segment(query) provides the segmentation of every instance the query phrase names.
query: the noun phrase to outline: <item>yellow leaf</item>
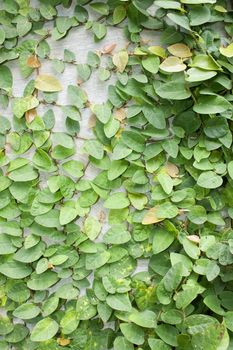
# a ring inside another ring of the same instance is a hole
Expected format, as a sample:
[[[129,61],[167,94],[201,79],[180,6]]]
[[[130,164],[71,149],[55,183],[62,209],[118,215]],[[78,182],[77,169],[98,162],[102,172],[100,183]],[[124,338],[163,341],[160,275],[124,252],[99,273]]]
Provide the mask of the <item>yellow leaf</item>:
[[[200,240],[200,237],[196,235],[190,235],[186,237],[191,241],[196,244],[199,244]]]
[[[159,46],[152,46],[147,49],[153,54],[160,57],[165,58],[166,56],[166,54],[165,49]]]
[[[160,65],[159,67],[164,71],[169,72],[180,72],[185,70],[186,69],[186,65],[177,57],[169,56],[171,57],[166,58]]]
[[[168,162],[165,166],[165,168],[167,173],[170,177],[174,177],[174,178],[178,176],[179,172],[179,170],[177,166],[175,164],[171,163]]]
[[[117,69],[121,74],[124,71],[127,65],[128,61],[128,52],[126,50],[122,50],[115,54],[114,54],[112,59],[113,63],[117,68]]]
[[[62,89],[62,87],[59,81],[54,77],[50,75],[44,74],[40,74],[42,75],[38,75],[35,81],[35,88],[37,88],[39,90],[47,92],[54,92],[61,91]]]
[[[141,56],[147,56],[147,53],[142,50],[141,49],[140,47],[136,47],[134,51],[134,55]]]
[[[192,53],[187,45],[181,43],[177,43],[172,45],[167,48],[169,52],[173,55],[178,57],[183,58],[191,57],[192,55]]]
[[[58,338],[57,341],[58,344],[62,346],[66,346],[70,344],[70,339],[60,338]]]
[[[220,47],[219,52],[220,50],[220,52],[223,56],[231,58],[232,56],[233,58],[233,43],[232,43],[226,47]]]
[[[226,13],[227,11],[223,6],[217,5],[214,7],[215,10],[222,13]]]
[[[156,223],[160,222],[164,220],[164,218],[158,218],[156,215],[156,211],[157,213],[158,206],[156,206],[148,210],[142,221],[143,226],[144,225],[147,225]]]

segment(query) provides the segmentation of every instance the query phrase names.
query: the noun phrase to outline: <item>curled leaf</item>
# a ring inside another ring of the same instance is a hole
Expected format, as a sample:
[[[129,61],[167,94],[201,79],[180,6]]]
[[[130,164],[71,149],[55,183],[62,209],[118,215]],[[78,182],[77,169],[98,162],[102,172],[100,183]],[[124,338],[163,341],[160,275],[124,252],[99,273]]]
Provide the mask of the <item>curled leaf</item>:
[[[233,57],[233,43],[230,44],[226,47],[220,47],[220,49],[219,50],[222,55],[229,58]]]

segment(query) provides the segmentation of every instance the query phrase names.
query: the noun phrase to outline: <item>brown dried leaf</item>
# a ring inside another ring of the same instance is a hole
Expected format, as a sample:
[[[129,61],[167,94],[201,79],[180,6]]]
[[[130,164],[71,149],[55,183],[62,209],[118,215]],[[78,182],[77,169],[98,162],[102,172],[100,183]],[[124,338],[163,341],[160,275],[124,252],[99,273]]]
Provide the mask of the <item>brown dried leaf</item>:
[[[116,45],[115,43],[113,43],[105,45],[101,52],[103,54],[109,54],[115,49]]]
[[[168,162],[165,166],[166,171],[169,176],[173,178],[178,177],[179,173],[179,170],[177,166],[173,164]]]
[[[88,128],[92,128],[96,126],[96,118],[94,114],[91,114],[90,118],[89,116],[88,124]]]
[[[104,211],[102,209],[99,213],[98,217],[100,222],[103,223],[105,221],[106,217],[106,215]]]
[[[121,122],[126,118],[126,113],[124,108],[119,108],[121,109],[117,109],[114,115],[115,119],[116,119]]]
[[[26,110],[25,117],[27,123],[31,123],[34,119],[36,117],[37,113],[36,109],[32,109],[27,111]]]
[[[32,68],[37,68],[41,67],[41,64],[37,56],[36,55],[32,55],[28,57],[27,62],[27,66],[31,67]]]

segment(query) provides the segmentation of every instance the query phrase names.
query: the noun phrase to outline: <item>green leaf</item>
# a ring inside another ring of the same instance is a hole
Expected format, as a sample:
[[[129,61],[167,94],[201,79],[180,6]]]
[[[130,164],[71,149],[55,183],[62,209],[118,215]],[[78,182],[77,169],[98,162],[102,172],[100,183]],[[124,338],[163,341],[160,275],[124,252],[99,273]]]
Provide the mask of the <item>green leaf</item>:
[[[191,29],[189,23],[188,17],[184,16],[186,15],[172,13],[168,13],[167,16],[169,19],[179,26],[189,31],[191,31]]]
[[[90,4],[90,5],[93,10],[103,15],[108,15],[109,11],[109,9],[108,5],[100,2],[94,2],[96,3]]]
[[[68,205],[64,206],[63,205],[60,209],[59,221],[62,226],[67,225],[67,224],[75,219],[78,213],[76,208],[74,208]]]
[[[160,61],[158,57],[154,56],[151,55],[146,58],[142,60],[142,65],[145,70],[153,74],[156,74],[158,72],[159,68]]]
[[[158,254],[163,251],[167,249],[173,242],[175,238],[174,234],[166,230],[161,228],[157,228],[154,233],[153,240],[153,252],[154,254]]]
[[[144,328],[155,328],[156,326],[157,315],[152,311],[151,310],[147,310],[139,312],[140,311],[134,310],[129,316],[130,321],[131,321],[139,326],[143,327]]]
[[[193,109],[196,113],[205,114],[212,114],[221,113],[229,109],[232,110],[232,107],[230,103],[224,97],[220,96],[201,96],[194,105]]]
[[[108,178],[110,181],[114,180],[124,173],[128,166],[128,163],[124,160],[117,160],[115,161],[113,160],[110,165],[110,167],[108,171]]]
[[[233,161],[230,161],[227,166],[228,173],[231,179],[233,179]]]
[[[120,328],[123,334],[127,340],[131,343],[138,345],[142,345],[144,342],[144,337],[145,335],[143,330],[138,326],[133,324],[121,323],[120,326]]]
[[[107,104],[95,104],[91,107],[93,112],[100,121],[101,122],[104,124],[106,124],[109,120],[111,117],[111,107]]]
[[[216,3],[216,0],[181,0],[181,3],[194,5],[199,4],[203,4],[207,3],[212,4]]]
[[[148,340],[149,345],[151,350],[169,350],[171,349],[167,344],[162,341],[163,340],[150,338]]]
[[[87,96],[85,92],[78,86],[73,85],[69,85],[67,90],[68,94],[68,100],[70,104],[77,107],[78,108],[84,108],[85,104],[87,101]]]
[[[161,324],[156,327],[155,331],[160,338],[167,344],[172,346],[175,347],[178,345],[177,341],[177,337],[179,333],[179,332],[175,327],[165,324]]]
[[[68,310],[62,318],[60,323],[62,330],[63,333],[65,334],[69,334],[75,331],[78,326],[79,322],[79,321],[77,318],[78,315],[76,311],[74,310]]]
[[[219,187],[222,185],[223,181],[221,177],[212,171],[205,171],[207,172],[203,172],[198,178],[197,183],[200,187],[203,187],[209,189],[214,189]]]
[[[10,70],[7,66],[1,65],[0,68],[0,89],[2,89],[8,92],[11,90],[13,82],[13,78],[12,74]]]
[[[194,205],[188,214],[188,216],[187,216],[190,221],[198,225],[200,225],[204,223],[207,219],[207,216],[205,208],[199,205]]]
[[[134,350],[134,347],[132,343],[131,343],[122,336],[119,336],[115,338],[114,343],[114,350]]]
[[[37,107],[39,103],[39,102],[36,97],[32,96],[25,96],[27,97],[23,97],[15,98],[13,101],[13,111],[14,115],[18,118],[22,118],[27,111]]]
[[[88,320],[95,316],[96,314],[96,307],[90,303],[90,300],[86,297],[88,296],[81,296],[77,301],[76,308],[77,314],[77,318],[80,320]]]
[[[96,37],[99,41],[100,40],[105,37],[107,33],[107,29],[105,25],[101,23],[95,22],[94,21],[92,28],[93,33]]]
[[[106,232],[103,238],[105,243],[108,244],[122,244],[126,243],[131,239],[131,235],[130,234],[126,229],[124,225],[116,225]]]
[[[95,140],[87,140],[89,141],[85,141],[83,148],[86,153],[87,153],[93,157],[97,159],[102,159],[104,155],[104,150],[103,146],[99,141]]]
[[[172,192],[173,188],[173,182],[170,176],[164,172],[162,172],[158,174],[157,179],[163,189],[165,193],[170,194]]]
[[[92,217],[87,217],[84,224],[84,231],[86,235],[87,235],[90,240],[95,240],[98,236],[101,230],[101,225],[99,221],[96,218]]]
[[[208,80],[212,78],[217,75],[217,72],[213,71],[210,70],[210,71],[198,68],[191,68],[186,71],[187,74],[186,79],[189,82],[198,82]]]
[[[31,335],[31,340],[35,342],[40,342],[48,340],[54,337],[55,335],[58,331],[59,327],[57,323],[57,322],[50,318],[44,318],[44,319],[38,322],[33,329]]]
[[[179,100],[181,100],[189,98],[191,96],[191,92],[186,88],[185,83],[179,82],[174,82],[173,81],[166,83],[161,85],[161,86],[156,89],[156,93],[161,97],[164,99]]]
[[[0,265],[0,273],[1,273],[6,276],[13,279],[22,279],[30,275],[32,271],[31,267],[23,263],[15,261],[8,261],[10,262],[6,262]]]
[[[226,325],[226,326],[232,333],[233,327],[233,311],[227,311],[225,314],[224,318]]]
[[[148,122],[156,128],[160,129],[164,129],[166,126],[165,114],[163,110],[160,108],[153,106],[154,107],[147,105],[149,106],[145,105],[147,106],[143,106],[143,111],[144,115]]]
[[[13,323],[11,323],[11,320],[9,318],[2,315],[0,315],[0,335],[3,336],[12,332],[14,327]]]
[[[116,6],[113,12],[113,24],[115,25],[120,23],[121,22],[125,19],[127,13],[126,12],[126,8],[122,5],[118,5],[120,6]]]
[[[210,294],[204,298],[204,303],[208,308],[214,312],[219,315],[225,315],[225,311],[224,310],[221,306],[221,302],[220,301],[216,295],[212,295]]]
[[[199,68],[201,69],[210,71],[221,70],[221,68],[219,64],[210,56],[202,54],[200,55],[195,55],[191,65],[192,67]]]
[[[47,289],[53,285],[58,281],[58,277],[57,274],[51,271],[47,271],[43,273],[38,275],[34,274],[32,275],[30,280],[27,283],[27,285],[30,289],[35,290],[45,290]]]
[[[78,77],[81,82],[85,82],[86,81],[90,78],[91,74],[91,72],[92,72],[90,67],[88,66],[90,65],[84,64],[77,64],[76,68],[77,66]]]
[[[11,239],[5,234],[1,234],[0,237],[0,255],[10,254],[14,253],[17,249],[12,243]]]
[[[180,262],[177,263],[169,269],[165,276],[164,275],[163,282],[164,286],[167,291],[170,292],[174,291],[179,285],[182,279],[183,269],[182,263]]]
[[[121,135],[121,139],[125,145],[134,150],[137,152],[143,152],[145,147],[145,138],[137,132],[129,131],[124,131]]]
[[[37,306],[31,303],[27,303],[19,306],[14,310],[13,315],[18,318],[25,319],[23,320],[31,319],[37,316],[40,312],[40,308]]]
[[[209,7],[201,5],[200,6],[196,6],[192,8],[189,15],[190,15],[190,25],[193,26],[199,26],[205,23],[208,23],[211,17],[211,13]]]
[[[165,1],[165,2],[160,0],[156,0],[155,2],[154,0],[154,5],[158,6],[165,9],[171,9],[180,10],[181,8],[181,6],[179,2],[171,0],[169,1]]]
[[[5,339],[10,343],[18,343],[25,339],[29,332],[28,328],[25,326],[21,324],[15,324],[12,332],[6,335]]]
[[[36,216],[34,221],[41,225],[47,227],[58,227],[60,226],[59,215],[59,211],[56,209],[51,209],[50,211],[42,215]]]
[[[87,255],[85,260],[86,264],[85,265],[87,270],[92,270],[97,269],[106,264],[110,258],[110,253],[107,251],[103,251],[93,254],[89,254]]]
[[[70,175],[77,178],[81,177],[83,174],[83,170],[84,166],[82,162],[75,160],[70,160],[62,164],[62,168]]]
[[[128,295],[129,294],[115,294],[113,295],[108,295],[106,299],[107,304],[108,304],[112,309],[121,311],[130,312],[132,308]]]
[[[127,207],[130,205],[130,201],[129,200],[126,196],[126,194],[122,192],[117,192],[119,193],[114,193],[108,197],[108,198],[104,203],[104,207],[110,209],[122,209]]]
[[[218,117],[214,117],[208,120],[207,120],[205,125],[204,130],[205,133],[208,137],[213,139],[222,137],[227,134],[227,133],[229,130],[228,124],[226,119],[224,118]]]

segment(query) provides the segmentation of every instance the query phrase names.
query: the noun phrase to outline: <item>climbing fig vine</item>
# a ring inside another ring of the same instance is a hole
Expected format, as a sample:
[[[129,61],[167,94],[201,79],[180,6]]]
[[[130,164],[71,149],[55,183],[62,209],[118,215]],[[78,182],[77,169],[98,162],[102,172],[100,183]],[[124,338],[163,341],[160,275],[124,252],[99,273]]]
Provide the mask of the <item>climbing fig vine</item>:
[[[231,1],[219,0],[38,0],[0,0],[0,311],[0,350],[175,350],[229,350],[233,348],[233,174],[233,98],[232,87],[233,65],[233,9]],[[81,30],[98,49],[92,51],[88,49],[81,59],[77,56]],[[91,98],[88,90],[91,81],[97,81],[107,93],[104,101]],[[76,38],[77,52],[69,47],[69,35]],[[65,72],[71,68],[74,73],[66,84]],[[114,31],[125,45],[111,39]],[[54,50],[54,45],[63,51],[60,57]]]

